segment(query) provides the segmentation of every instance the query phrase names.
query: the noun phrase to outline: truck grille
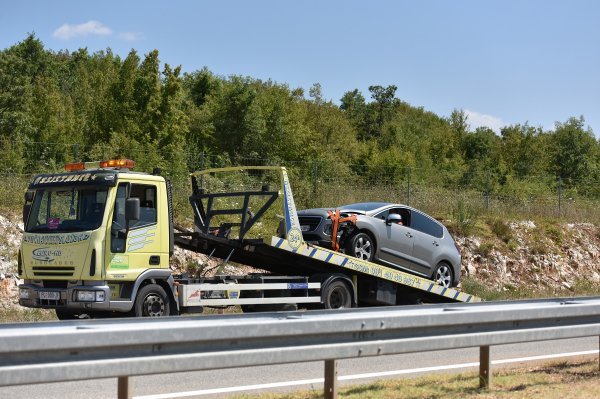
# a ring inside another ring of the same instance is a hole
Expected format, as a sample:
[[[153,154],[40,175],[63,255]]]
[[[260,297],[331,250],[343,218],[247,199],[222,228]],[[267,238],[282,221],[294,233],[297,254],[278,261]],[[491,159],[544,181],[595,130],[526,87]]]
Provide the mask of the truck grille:
[[[55,267],[37,266],[33,266],[33,272],[34,276],[39,277],[72,277],[74,274],[74,267]]]
[[[317,216],[299,216],[299,222],[301,226],[308,226],[308,229],[304,228],[303,229],[304,232],[309,231],[313,231],[318,227],[321,222],[322,218]]]

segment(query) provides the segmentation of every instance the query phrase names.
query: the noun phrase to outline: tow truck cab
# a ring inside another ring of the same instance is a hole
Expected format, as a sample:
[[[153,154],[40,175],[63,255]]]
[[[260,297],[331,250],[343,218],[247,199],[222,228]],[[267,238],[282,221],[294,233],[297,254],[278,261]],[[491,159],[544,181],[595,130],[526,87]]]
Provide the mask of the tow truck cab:
[[[25,281],[19,288],[19,303],[25,307],[55,309],[59,318],[70,318],[92,313],[133,312],[136,305],[175,310],[177,305],[174,299],[172,278],[169,267],[169,257],[173,250],[172,208],[169,182],[160,176],[133,172],[134,161],[128,160],[111,160],[102,162],[68,164],[65,173],[35,175],[28,188],[23,209],[24,232],[19,258],[19,274]],[[135,304],[138,291],[148,284],[161,286],[166,294],[169,303],[162,303],[150,297],[146,303]]]

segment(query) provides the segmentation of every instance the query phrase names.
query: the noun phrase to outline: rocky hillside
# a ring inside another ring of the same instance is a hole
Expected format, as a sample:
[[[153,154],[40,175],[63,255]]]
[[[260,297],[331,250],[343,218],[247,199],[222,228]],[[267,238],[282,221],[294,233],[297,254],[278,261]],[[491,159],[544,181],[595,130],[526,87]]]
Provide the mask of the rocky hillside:
[[[550,223],[527,221],[503,223],[497,221],[490,223],[490,232],[483,229],[478,234],[456,238],[462,249],[462,269],[463,275],[483,285],[489,290],[507,290],[555,292],[567,296],[580,288],[586,288],[585,292],[600,293],[600,230],[596,225],[585,223]]]
[[[506,223],[498,221],[492,221],[478,227],[465,238],[455,234],[456,239],[462,249],[463,262],[462,266],[463,280],[473,283],[485,288],[486,292],[501,292],[509,290],[517,290],[523,292],[552,292],[567,296],[575,292],[577,287],[583,284],[593,292],[600,293],[600,228],[592,224],[581,223],[573,224],[566,223],[562,224],[527,221]],[[0,309],[18,306],[17,252],[23,229],[18,215],[4,212],[0,218]],[[207,260],[206,256],[177,249],[171,267],[179,272],[199,272],[204,275],[215,273],[220,265],[216,260]],[[243,273],[249,271],[236,269],[229,266],[224,273]]]

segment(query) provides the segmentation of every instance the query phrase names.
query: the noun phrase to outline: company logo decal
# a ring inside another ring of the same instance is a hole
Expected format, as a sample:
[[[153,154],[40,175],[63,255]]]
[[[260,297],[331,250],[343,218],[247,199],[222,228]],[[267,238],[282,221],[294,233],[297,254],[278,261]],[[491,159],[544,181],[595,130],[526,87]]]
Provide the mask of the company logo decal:
[[[32,258],[39,261],[49,262],[54,261],[55,257],[59,257],[63,255],[61,250],[52,249],[48,248],[39,248],[32,251]]]

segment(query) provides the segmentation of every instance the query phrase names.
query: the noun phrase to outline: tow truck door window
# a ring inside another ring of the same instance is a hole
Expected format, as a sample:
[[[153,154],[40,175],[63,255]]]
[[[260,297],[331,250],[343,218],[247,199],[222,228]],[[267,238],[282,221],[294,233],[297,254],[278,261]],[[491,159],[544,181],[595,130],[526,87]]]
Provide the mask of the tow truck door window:
[[[140,198],[140,220],[132,224],[131,228],[137,228],[156,223],[157,219],[156,186],[144,185],[132,184],[131,189],[130,198]]]

